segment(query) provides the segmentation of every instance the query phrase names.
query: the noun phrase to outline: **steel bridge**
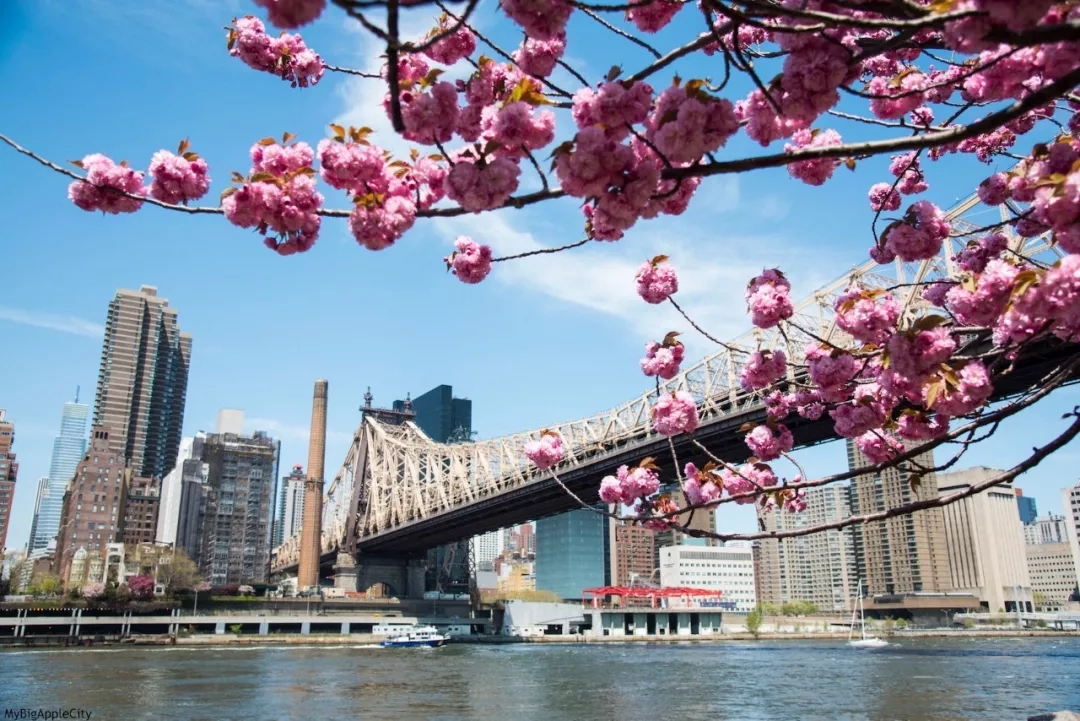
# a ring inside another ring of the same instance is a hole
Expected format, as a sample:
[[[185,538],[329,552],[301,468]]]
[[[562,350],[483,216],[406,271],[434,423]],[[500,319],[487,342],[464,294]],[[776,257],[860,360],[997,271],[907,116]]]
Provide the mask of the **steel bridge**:
[[[323,566],[342,558],[385,557],[411,558],[438,545],[579,507],[555,481],[551,473],[538,471],[524,456],[524,444],[539,437],[539,430],[474,442],[447,445],[430,440],[413,422],[366,411],[351,445],[324,497],[322,547]],[[693,438],[733,464],[750,456],[738,430],[743,423],[764,418],[763,393],[743,391],[738,380],[748,353],[758,349],[783,349],[792,364],[802,363],[812,334],[842,348],[860,346],[835,323],[834,301],[854,282],[871,289],[895,288],[906,318],[916,317],[934,308],[922,298],[917,283],[959,276],[952,257],[983,227],[1011,217],[1008,207],[988,208],[972,195],[946,213],[954,231],[936,258],[916,263],[897,262],[884,266],[868,261],[798,302],[792,321],[803,330],[755,329],[728,343],[728,347],[684,369],[677,377],[660,383],[659,392],[686,391],[696,399],[701,423]],[[654,388],[615,408],[588,418],[547,426],[561,435],[566,456],[556,469],[561,481],[586,502],[597,502],[600,479],[624,463],[633,464],[648,454],[669,465],[668,439],[655,433],[650,422],[650,409],[659,391]],[[998,399],[1021,392],[1037,382],[1044,370],[1075,350],[1058,344],[1045,347],[1043,355],[1028,358],[994,390]],[[800,447],[836,438],[827,414],[817,422],[795,417],[785,421]],[[1025,239],[1009,232],[1011,249],[1051,261],[1062,255],[1046,236]],[[277,547],[271,569],[276,573],[286,573],[298,565],[299,535]],[[685,434],[673,438],[680,462],[703,459],[699,450]]]

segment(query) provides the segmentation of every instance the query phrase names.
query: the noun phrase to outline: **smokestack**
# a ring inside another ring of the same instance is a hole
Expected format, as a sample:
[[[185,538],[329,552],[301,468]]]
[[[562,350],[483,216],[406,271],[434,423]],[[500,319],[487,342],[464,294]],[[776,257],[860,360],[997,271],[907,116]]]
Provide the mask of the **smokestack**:
[[[308,475],[305,485],[304,506],[301,533],[297,583],[298,589],[306,589],[318,585],[318,580],[321,551],[321,522],[325,459],[326,417],[328,394],[328,382],[324,380],[316,380],[314,386],[308,462]]]

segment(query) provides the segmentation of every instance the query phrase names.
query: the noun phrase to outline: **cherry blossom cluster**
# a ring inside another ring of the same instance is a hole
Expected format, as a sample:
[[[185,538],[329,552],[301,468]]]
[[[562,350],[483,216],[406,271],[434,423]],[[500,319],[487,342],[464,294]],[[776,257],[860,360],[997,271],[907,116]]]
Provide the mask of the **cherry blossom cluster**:
[[[148,192],[152,197],[165,203],[179,204],[202,198],[209,191],[210,181],[207,162],[189,150],[189,144],[187,140],[181,142],[177,155],[161,149],[153,155],[148,170],[153,179]]]
[[[607,476],[602,479],[599,492],[600,499],[605,503],[632,506],[640,499],[647,498],[658,492],[660,488],[659,469],[652,458],[646,458],[636,467],[632,469],[625,465],[620,466],[615,476]]]
[[[90,154],[74,164],[86,171],[86,180],[76,180],[69,185],[68,196],[76,206],[83,210],[90,211],[99,210],[106,213],[115,214],[136,212],[144,203],[135,196],[146,196],[148,191],[143,184],[143,173],[129,168],[125,160],[118,164],[102,154]]]
[[[226,38],[230,55],[237,57],[253,69],[274,74],[287,81],[294,87],[307,87],[318,83],[325,71],[325,64],[319,55],[308,48],[300,35],[284,33],[278,37],[272,37],[266,33],[265,25],[252,15],[234,20]],[[271,9],[271,21],[280,27],[295,27],[303,22],[282,24],[274,20],[275,16],[281,18],[281,12],[290,12],[289,17],[295,17],[300,13]],[[318,5],[321,12],[323,2],[307,4]],[[276,6],[283,6],[289,3],[277,2]],[[271,0],[262,0],[266,4],[273,4]]]
[[[564,459],[564,451],[561,436],[554,432],[544,429],[538,440],[530,441],[525,444],[524,451],[527,458],[541,470],[546,470],[556,465]]]
[[[445,261],[449,269],[463,282],[469,284],[479,283],[490,273],[492,260],[492,249],[488,246],[479,244],[464,235],[455,240],[455,250]]]
[[[207,163],[191,150],[188,140],[180,142],[177,155],[163,149],[153,155],[148,170],[152,179],[149,186],[144,186],[144,173],[130,168],[125,160],[115,164],[108,156],[92,154],[72,163],[86,172],[85,180],[77,180],[69,185],[68,196],[79,209],[115,214],[136,212],[144,205],[142,198],[150,197],[167,204],[183,204],[203,197],[208,191],[210,182]]]
[[[267,10],[270,22],[279,28],[292,29],[305,25],[317,19],[325,8],[326,0],[254,0],[255,4]]]
[[[678,277],[673,267],[667,261],[668,257],[660,255],[642,264],[636,275],[637,293],[647,302],[651,304],[659,304],[666,300],[678,290]]]
[[[645,345],[646,356],[640,360],[640,364],[643,372],[647,376],[668,380],[678,375],[685,351],[685,347],[682,342],[677,340],[678,333],[672,331],[660,343],[650,342]]]
[[[266,138],[253,145],[250,150],[252,166],[247,178],[235,173],[234,182],[239,184],[223,192],[222,205],[228,221],[242,228],[253,228],[264,237],[264,245],[282,255],[308,251],[318,239],[321,223],[318,211],[322,208],[323,196],[316,190],[315,170],[311,167],[315,154],[310,146],[302,142],[290,143],[293,137],[287,133],[279,144],[274,138]]]

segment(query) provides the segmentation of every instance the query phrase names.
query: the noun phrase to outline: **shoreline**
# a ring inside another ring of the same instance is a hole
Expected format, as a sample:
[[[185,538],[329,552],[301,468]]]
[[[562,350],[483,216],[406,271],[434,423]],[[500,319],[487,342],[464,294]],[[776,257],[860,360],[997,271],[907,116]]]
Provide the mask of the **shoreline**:
[[[228,647],[351,646],[375,646],[385,637],[364,633],[355,634],[260,635],[204,634],[173,638],[166,636],[130,636],[123,640],[115,638],[96,641],[91,637],[22,637],[15,643],[7,643],[7,639],[0,640],[0,654],[7,649],[65,648],[75,650],[87,648],[158,647],[217,648]],[[721,644],[730,642],[777,641],[847,641],[847,633],[761,633],[756,636],[743,632],[692,636],[594,636],[558,635],[535,637],[479,636],[451,637],[446,645],[561,644],[599,645],[616,644]],[[884,637],[893,643],[908,638],[1047,638],[1080,638],[1080,632],[1070,631],[1018,629],[958,630],[929,629],[900,631]]]

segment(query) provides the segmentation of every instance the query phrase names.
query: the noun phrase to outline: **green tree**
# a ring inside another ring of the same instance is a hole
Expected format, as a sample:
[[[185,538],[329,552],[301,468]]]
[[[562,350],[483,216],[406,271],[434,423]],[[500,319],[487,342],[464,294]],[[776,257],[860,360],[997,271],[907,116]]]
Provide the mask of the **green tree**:
[[[746,622],[747,630],[757,638],[758,637],[764,614],[763,611],[763,604],[759,604],[747,615]]]
[[[187,555],[183,550],[177,549],[169,556],[163,557],[157,565],[157,580],[163,584],[167,593],[174,593],[194,590],[202,581],[197,565]]]
[[[50,595],[57,594],[63,589],[63,582],[61,578],[54,574],[46,572],[39,572],[32,577],[27,593],[31,595]]]

